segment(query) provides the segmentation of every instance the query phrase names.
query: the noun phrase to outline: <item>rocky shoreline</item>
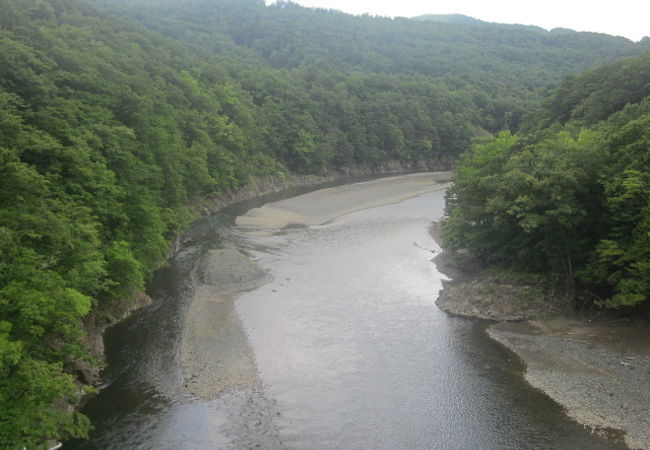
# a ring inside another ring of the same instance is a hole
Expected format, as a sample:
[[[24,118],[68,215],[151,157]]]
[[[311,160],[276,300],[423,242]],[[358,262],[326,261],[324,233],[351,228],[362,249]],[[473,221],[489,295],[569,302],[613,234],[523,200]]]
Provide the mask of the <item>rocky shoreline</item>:
[[[226,390],[233,388],[247,389],[258,386],[257,371],[252,353],[237,315],[234,311],[234,303],[240,293],[260,287],[270,280],[269,274],[239,250],[233,247],[208,251],[197,264],[192,275],[193,280],[192,285],[193,293],[185,319],[180,349],[180,357],[186,389],[192,396],[206,400],[211,400]]]
[[[514,351],[526,364],[525,379],[534,387],[541,390],[565,408],[568,415],[578,422],[595,430],[615,429],[624,432],[624,442],[632,449],[650,449],[650,358],[647,326],[627,325],[610,321],[589,322],[589,319],[579,318],[571,319],[557,318],[513,324],[503,322],[488,327],[487,332],[490,337]],[[645,349],[635,348],[641,341],[645,343]],[[627,339],[626,335],[636,335]]]
[[[578,422],[596,431],[605,433],[612,429],[621,431],[626,445],[632,449],[650,449],[650,328],[647,323],[577,315],[556,299],[532,283],[507,283],[494,278],[478,276],[475,271],[461,267],[443,253],[433,260],[440,271],[453,279],[446,282],[436,304],[445,312],[454,315],[496,321],[486,328],[488,336],[515,353],[525,364],[525,380],[565,408],[568,415]],[[433,224],[430,232],[437,242],[441,242],[439,224]]]
[[[220,401],[228,406],[223,409],[229,413],[230,434],[239,437],[238,441],[232,443],[234,448],[252,448],[253,442],[260,447],[272,449],[281,448],[282,442],[274,419],[278,413],[273,402],[268,399],[264,392],[255,361],[254,354],[235,308],[235,302],[242,293],[259,287],[271,280],[271,276],[246,254],[233,246],[209,251],[198,260],[191,275],[192,297],[185,317],[179,353],[185,391],[191,396],[202,401]]]

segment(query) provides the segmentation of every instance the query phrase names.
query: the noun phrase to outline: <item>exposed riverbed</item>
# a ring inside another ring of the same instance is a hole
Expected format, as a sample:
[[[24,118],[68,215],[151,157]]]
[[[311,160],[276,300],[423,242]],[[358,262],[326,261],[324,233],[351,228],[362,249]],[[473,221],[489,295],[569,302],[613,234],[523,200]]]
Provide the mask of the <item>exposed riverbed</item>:
[[[566,448],[589,449],[624,448],[619,441],[594,434],[568,417],[560,406],[524,381],[519,358],[485,335],[486,322],[448,316],[434,305],[443,277],[430,260],[439,248],[429,233],[429,224],[443,215],[443,185],[434,182],[433,174],[390,179],[316,193],[249,211],[246,206],[227,210],[192,227],[184,249],[156,277],[149,290],[154,302],[107,333],[108,385],[85,409],[98,427],[91,441],[77,448],[335,448],[376,449],[417,448]]]

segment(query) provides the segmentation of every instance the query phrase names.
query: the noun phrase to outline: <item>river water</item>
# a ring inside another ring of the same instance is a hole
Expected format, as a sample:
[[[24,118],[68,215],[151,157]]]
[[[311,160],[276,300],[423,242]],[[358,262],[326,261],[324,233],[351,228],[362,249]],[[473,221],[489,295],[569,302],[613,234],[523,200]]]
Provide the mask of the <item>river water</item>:
[[[149,290],[155,302],[113,328],[106,334],[109,385],[83,409],[97,426],[90,442],[66,444],[66,448],[239,448],[273,447],[303,449],[600,449],[623,448],[620,443],[600,437],[566,417],[561,407],[523,381],[522,365],[514,355],[485,336],[485,322],[447,316],[433,304],[445,276],[436,271],[432,251],[441,251],[427,231],[432,220],[440,219],[444,208],[444,191],[438,190],[387,205],[358,210],[323,224],[271,233],[233,227],[234,218],[256,204],[243,204],[195,224],[187,234],[191,239],[182,252],[157,274]],[[239,297],[235,313],[249,339],[263,389],[266,412],[257,416],[244,406],[252,400],[239,398],[236,390],[209,401],[193,399],[184,393],[178,354],[191,268],[205,248],[218,248],[226,243],[244,249],[274,276],[273,281]],[[258,439],[260,428],[275,439]]]

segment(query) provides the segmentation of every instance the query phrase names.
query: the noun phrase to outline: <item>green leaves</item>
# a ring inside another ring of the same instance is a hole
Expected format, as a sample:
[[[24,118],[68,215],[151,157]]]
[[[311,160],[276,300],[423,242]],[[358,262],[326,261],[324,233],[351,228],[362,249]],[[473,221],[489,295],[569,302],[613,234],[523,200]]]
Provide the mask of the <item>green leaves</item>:
[[[612,114],[622,109],[629,104],[639,103],[650,94],[650,53],[647,52],[639,57],[627,59],[605,66],[590,70],[578,76],[569,77],[563,81],[557,90],[545,103],[541,112],[545,119],[540,120],[539,113],[537,126],[545,127],[554,121],[564,124],[572,120],[590,126],[607,119]]]
[[[479,141],[472,149],[461,158],[454,172],[454,184],[447,192],[447,212],[449,216],[449,223],[444,225],[446,245],[454,249],[467,248],[478,257],[485,260],[497,257],[498,249],[509,240],[510,229],[513,225],[512,217],[507,210],[509,203],[504,199],[502,186],[505,165],[518,140],[508,132],[502,132],[496,139]]]
[[[70,287],[62,275],[51,269],[57,264],[20,243],[21,234],[0,226],[0,409],[3,413],[0,423],[0,446],[8,448],[25,446],[34,447],[42,444],[44,439],[72,436],[84,436],[89,428],[88,420],[65,409],[55,402],[65,399],[76,401],[78,393],[72,378],[62,373],[62,362],[70,357],[71,345],[80,338],[79,319],[89,312],[92,302],[91,298]]]
[[[179,9],[156,1],[116,5],[112,15],[78,0],[0,0],[0,317],[0,447],[36,447],[46,439],[85,435],[89,422],[65,408],[80,393],[62,367],[80,355],[81,320],[93,305],[126,299],[142,286],[168,252],[169,240],[192,217],[186,206],[201,197],[239,188],[253,176],[319,173],[351,165],[378,166],[385,161],[448,163],[468,148],[471,136],[518,128],[524,113],[540,102],[542,87],[566,71],[639,50],[635,44],[597,38],[573,42],[567,50],[542,43],[539,32],[517,33],[517,46],[503,29],[482,31],[400,20],[376,19],[312,11],[287,2],[281,9],[256,0],[211,2],[197,9],[193,1]],[[484,259],[546,269],[557,266],[551,255],[562,251],[563,261],[593,243],[593,282],[611,287],[619,304],[631,304],[647,293],[646,245],[648,138],[648,116],[626,107],[603,139],[598,133],[586,134],[545,132],[532,142],[505,133],[481,142],[460,161],[454,187],[449,191],[450,219],[444,226],[454,247],[467,247]],[[588,87],[551,105],[562,116],[599,117],[605,103],[627,101],[644,93],[645,59],[625,65],[622,87],[604,92]],[[602,145],[619,152],[615,171],[602,171]],[[611,213],[611,222],[600,216],[593,227],[586,221],[605,205]],[[619,179],[621,168],[638,171]],[[126,22],[116,16],[135,11]],[[521,50],[520,38],[531,47]],[[578,230],[588,230],[588,240]]]
[[[110,298],[119,299],[129,298],[135,292],[144,288],[144,278],[146,274],[142,263],[136,259],[128,242],[122,241],[112,242],[107,248],[106,252],[107,270],[110,275],[110,280],[107,281],[105,288]]]
[[[650,158],[650,104],[647,97],[637,104],[629,105],[592,129],[581,129],[575,121],[561,127],[556,125],[546,128],[543,122],[536,133],[521,138],[518,144],[508,142],[508,135],[502,135],[488,143],[477,143],[456,168],[455,183],[448,193],[449,218],[444,225],[445,237],[452,248],[467,250],[484,261],[539,273],[560,274],[566,282],[568,293],[573,294],[574,284],[591,293],[590,298],[599,298],[596,304],[609,308],[630,308],[647,301],[650,296]],[[575,80],[595,79],[609,71],[603,68],[584,77],[568,80],[562,89],[574,86]],[[554,107],[571,100],[556,94]],[[616,67],[636,67],[638,59]],[[601,93],[602,84],[585,87]],[[574,103],[565,113],[570,116],[576,107]],[[617,108],[609,99],[605,104]]]
[[[3,373],[18,363],[23,352],[24,346],[22,342],[12,340],[11,335],[12,323],[5,321],[0,321],[0,373]]]
[[[54,403],[62,399],[74,399],[77,395],[77,389],[71,377],[62,373],[61,363],[51,363],[31,358],[24,352],[20,360],[0,370],[0,407],[4,413],[0,422],[0,445],[4,448],[39,448],[47,439],[61,439],[69,437],[86,437],[90,427],[88,419],[78,413],[67,411],[64,405]]]
[[[607,211],[609,215],[610,227],[608,233],[600,241],[592,253],[590,262],[583,274],[584,278],[595,284],[609,287],[612,293],[611,298],[602,302],[603,306],[614,308],[626,306],[633,306],[646,300],[650,295],[650,173],[636,170],[626,170],[605,182],[607,198]]]

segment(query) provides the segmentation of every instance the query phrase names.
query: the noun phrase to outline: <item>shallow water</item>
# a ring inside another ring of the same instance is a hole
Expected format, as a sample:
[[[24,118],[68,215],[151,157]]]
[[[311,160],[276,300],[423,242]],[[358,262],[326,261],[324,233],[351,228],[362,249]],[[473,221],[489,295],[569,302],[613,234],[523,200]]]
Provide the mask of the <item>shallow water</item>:
[[[449,317],[433,304],[443,276],[436,271],[431,250],[440,250],[427,231],[429,224],[443,213],[443,191],[436,191],[393,204],[351,213],[325,225],[293,230],[265,236],[231,227],[232,216],[243,212],[244,207],[198,223],[189,234],[194,242],[157,275],[150,290],[155,303],[110,330],[107,336],[109,386],[84,409],[98,427],[89,443],[71,445],[77,448],[246,448],[267,443],[262,436],[268,430],[279,434],[280,447],[301,449],[558,448],[590,449],[623,448],[620,444],[597,436],[567,418],[560,407],[523,381],[521,364],[514,355],[486,337],[483,322]],[[184,395],[177,354],[187,296],[189,269],[204,249],[221,245],[220,238],[249,250],[275,277],[274,281],[239,298],[236,309],[253,349],[264,390],[262,399],[234,390],[211,402],[199,402]],[[257,406],[272,414],[256,415]]]

